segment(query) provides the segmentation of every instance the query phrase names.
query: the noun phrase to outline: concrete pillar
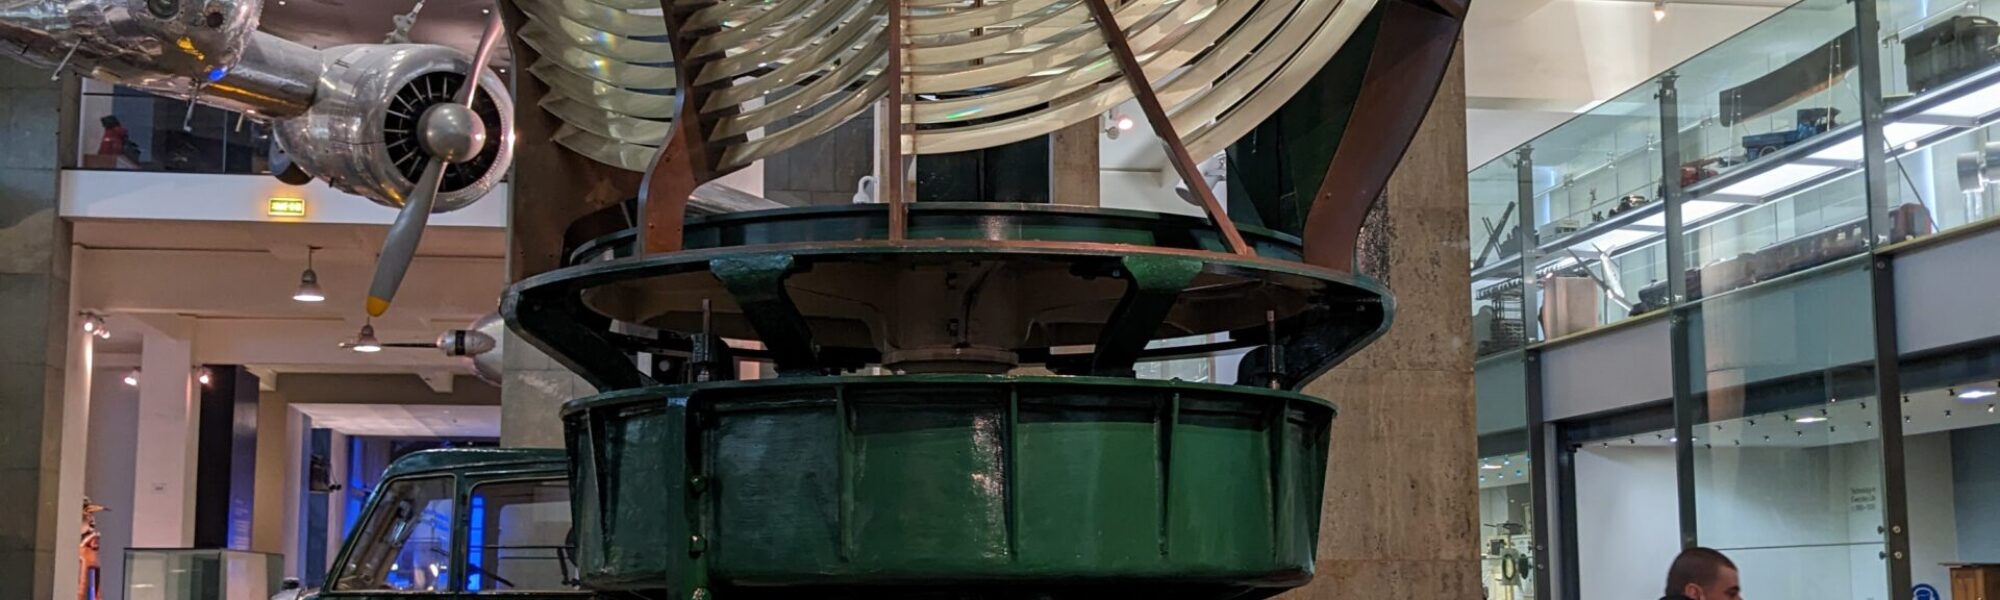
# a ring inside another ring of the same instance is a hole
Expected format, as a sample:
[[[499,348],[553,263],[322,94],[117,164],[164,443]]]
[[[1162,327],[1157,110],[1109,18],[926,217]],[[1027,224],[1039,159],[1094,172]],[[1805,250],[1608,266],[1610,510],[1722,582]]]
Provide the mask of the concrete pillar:
[[[509,335],[503,341],[503,379],[501,389],[501,445],[508,447],[533,447],[562,448],[564,441],[559,413],[562,403],[568,400],[597,393],[592,386],[517,335]]]
[[[196,444],[199,406],[193,376],[193,318],[182,317],[146,318],[139,379],[139,418],[137,426],[133,519],[133,547],[171,548],[192,546],[193,537]]]
[[[294,473],[301,469],[297,445],[291,438],[295,429],[290,423],[290,408],[283,395],[275,392],[260,392],[257,401],[256,430],[255,483],[250,550],[278,554],[290,554],[286,541],[290,539],[285,526],[288,519],[295,519],[296,503],[288,485],[299,480]]]
[[[1382,203],[1365,221],[1358,261],[1363,272],[1384,282],[1398,300],[1394,324],[1385,336],[1305,389],[1307,393],[1332,400],[1341,409],[1334,424],[1315,580],[1289,597],[1305,599],[1368,598],[1480,598],[1477,534],[1476,444],[1467,267],[1464,80],[1462,54],[1454,60],[1414,142],[1387,186]]]
[[[1102,123],[1098,118],[1056,130],[1051,136],[1051,152],[1052,202],[1058,204],[1093,206],[1100,206],[1100,141]]]
[[[0,60],[0,125],[4,125],[5,143],[0,143],[0,333],[0,422],[0,512],[0,598],[52,598],[62,591],[74,595],[81,497],[82,457],[66,457],[64,435],[77,435],[70,445],[80,444],[79,428],[65,426],[66,394],[72,339],[81,337],[73,326],[69,290],[70,269],[69,226],[58,217],[58,180],[66,148],[74,149],[75,78],[51,81],[47,69]],[[64,466],[74,467],[74,486],[63,481]]]

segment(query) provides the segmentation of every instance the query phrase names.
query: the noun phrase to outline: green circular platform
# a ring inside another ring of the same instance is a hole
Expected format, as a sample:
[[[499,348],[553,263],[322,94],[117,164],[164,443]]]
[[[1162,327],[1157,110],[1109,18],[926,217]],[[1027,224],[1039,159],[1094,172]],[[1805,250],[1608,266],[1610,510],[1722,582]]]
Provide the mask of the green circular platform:
[[[577,510],[576,539],[583,583],[597,590],[706,589],[724,598],[879,598],[1065,597],[1250,598],[1272,595],[1310,579],[1333,406],[1302,394],[1251,387],[1105,377],[912,375],[786,378],[637,388],[572,401],[564,408]]]

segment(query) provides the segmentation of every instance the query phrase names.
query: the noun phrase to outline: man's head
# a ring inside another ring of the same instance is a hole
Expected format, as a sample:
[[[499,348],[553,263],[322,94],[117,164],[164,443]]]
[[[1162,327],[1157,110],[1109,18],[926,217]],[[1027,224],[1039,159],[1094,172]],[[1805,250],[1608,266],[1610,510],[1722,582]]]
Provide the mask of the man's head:
[[[1741,597],[1738,571],[1736,565],[1721,553],[1711,549],[1698,547],[1685,550],[1676,557],[1669,571],[1666,589],[1666,596],[1683,596],[1692,600],[1735,600]]]
[[[103,127],[108,128],[117,127],[121,125],[120,120],[114,115],[106,115],[100,119],[100,122]]]

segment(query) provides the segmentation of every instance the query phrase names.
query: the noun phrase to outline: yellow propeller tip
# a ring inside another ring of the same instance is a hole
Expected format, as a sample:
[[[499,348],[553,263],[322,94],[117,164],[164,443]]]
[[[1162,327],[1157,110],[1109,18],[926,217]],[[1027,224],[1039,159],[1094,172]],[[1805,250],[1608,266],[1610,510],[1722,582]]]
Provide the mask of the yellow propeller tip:
[[[366,309],[368,314],[372,317],[379,317],[383,315],[389,307],[389,301],[378,297],[370,296],[367,299]]]

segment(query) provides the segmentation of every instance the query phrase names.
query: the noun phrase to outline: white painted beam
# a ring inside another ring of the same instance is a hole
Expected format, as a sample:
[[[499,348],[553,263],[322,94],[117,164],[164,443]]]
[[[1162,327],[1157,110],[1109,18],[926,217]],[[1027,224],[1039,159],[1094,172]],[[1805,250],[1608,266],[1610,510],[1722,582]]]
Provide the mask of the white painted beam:
[[[270,176],[178,173],[136,171],[64,170],[59,187],[61,216],[76,219],[139,219],[204,221],[328,223],[390,225],[397,210],[334,189],[317,180],[304,186],[289,186]],[[432,215],[431,226],[506,227],[509,186],[504,181],[479,202],[460,210]],[[274,217],[267,215],[269,199],[276,197],[304,199],[307,211],[305,217]]]

